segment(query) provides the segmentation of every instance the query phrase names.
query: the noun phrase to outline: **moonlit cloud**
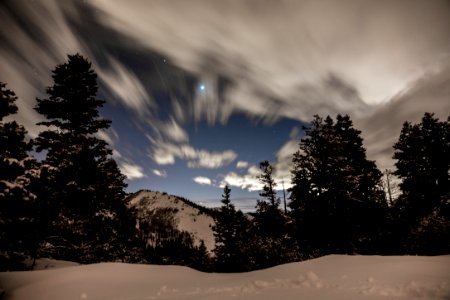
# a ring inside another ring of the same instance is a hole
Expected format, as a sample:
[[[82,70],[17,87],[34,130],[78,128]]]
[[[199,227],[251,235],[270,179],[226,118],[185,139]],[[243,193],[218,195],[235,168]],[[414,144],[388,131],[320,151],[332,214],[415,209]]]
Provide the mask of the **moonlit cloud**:
[[[19,99],[16,103],[19,108],[19,113],[13,118],[26,127],[32,137],[36,136],[43,128],[35,125],[43,119],[33,108],[35,104],[35,98],[45,96],[45,87],[49,85],[51,78],[49,71],[66,58],[67,53],[82,52],[77,38],[72,32],[65,19],[67,15],[71,13],[73,7],[70,2],[64,7],[59,6],[57,2],[51,0],[44,2],[24,3],[20,1],[13,1],[0,4],[0,38],[2,42],[0,49],[0,81],[8,83],[8,87],[16,93]],[[19,16],[23,22],[18,23],[13,15]],[[40,42],[45,40],[45,44]]]
[[[247,161],[238,161],[236,165],[236,168],[247,168],[249,164]]]
[[[127,107],[133,111],[142,118],[151,116],[151,110],[155,108],[156,104],[150,96],[140,81],[134,73],[124,66],[117,60],[111,58],[109,63],[110,69],[99,69],[99,75],[102,80],[108,89],[114,93],[117,98]]]
[[[139,179],[146,177],[146,176],[142,167],[133,163],[127,162],[122,162],[119,166],[122,173],[126,176],[128,180],[132,180]]]
[[[393,146],[398,140],[403,123],[406,121],[413,123],[419,123],[425,112],[434,112],[436,116],[442,120],[446,120],[450,113],[450,100],[441,101],[445,98],[450,99],[450,66],[427,75],[412,84],[408,90],[394,97],[392,101],[387,103],[367,118],[355,120],[355,126],[361,130],[367,152],[368,158],[377,162],[378,167],[382,170],[394,168],[394,161],[392,158],[394,151]]]
[[[118,133],[112,128],[107,129],[109,130],[101,130],[97,132],[97,136],[101,139],[108,143],[111,146],[113,146],[119,139]]]
[[[225,175],[220,183],[220,187],[223,188],[227,185],[241,188],[242,189],[247,190],[251,192],[256,191],[261,191],[264,185],[260,182],[259,177],[261,174],[261,170],[256,166],[250,166],[247,170],[246,174],[242,175],[243,174],[238,174],[234,172],[230,172]]]
[[[297,128],[293,128],[290,133],[290,137],[288,141],[277,151],[276,156],[277,160],[274,164],[274,170],[275,168],[274,177],[275,181],[277,184],[277,189],[280,190],[284,188],[288,189],[292,187],[291,178],[291,173],[290,173],[292,165],[293,154],[299,150],[300,136],[300,130]]]
[[[158,176],[159,177],[166,178],[167,176],[167,172],[164,170],[153,169],[152,171],[154,175]]]
[[[291,130],[289,140],[276,152],[276,161],[271,163],[274,169],[273,178],[276,184],[275,190],[279,190],[288,189],[292,187],[290,170],[291,170],[293,154],[299,150],[300,134],[299,129],[295,127]],[[260,191],[263,187],[258,178],[262,171],[256,166],[249,166],[248,162],[242,161],[238,161],[236,167],[239,168],[247,169],[245,174],[239,174],[235,172],[228,172],[223,178],[220,185],[223,188],[226,184],[250,191]]]
[[[200,185],[212,185],[212,183],[211,179],[210,179],[206,177],[200,176],[198,176],[193,178],[193,181]]]
[[[116,144],[119,140],[119,136],[116,130],[115,130],[111,127],[106,130],[101,130],[96,133],[97,137],[101,139],[108,143],[109,147],[112,148],[112,158],[119,162],[127,161],[127,159],[126,158],[122,156],[121,152],[116,148]]]
[[[163,148],[165,147],[163,147],[159,148],[153,149],[151,154],[150,155],[151,158],[159,165],[173,165],[175,162],[175,155],[172,153],[168,152]]]
[[[168,139],[173,141],[176,142],[187,142],[189,138],[188,139],[188,135],[184,129],[172,118],[168,123],[164,124],[165,125],[161,127],[161,130]]]
[[[428,70],[440,65],[449,52],[449,9],[447,1],[397,1],[382,2],[366,1],[302,1],[266,2],[262,5],[257,1],[233,2],[201,1],[157,1],[150,11],[147,3],[140,1],[116,2],[97,0],[93,4],[110,17],[102,21],[127,35],[136,37],[170,56],[172,60],[191,71],[214,79],[217,73],[233,79],[233,83],[226,93],[229,97],[220,101],[253,114],[270,113],[269,108],[277,104],[281,107],[279,114],[290,114],[283,106],[296,100],[307,116],[312,116],[320,106],[324,113],[334,113],[345,107],[348,113],[365,113],[364,104],[374,104],[386,101]],[[347,106],[345,102],[352,100],[342,96],[341,85],[330,84],[330,74],[342,82],[347,82],[355,92],[356,106]],[[198,108],[207,111],[209,118],[218,110],[216,97]],[[261,105],[245,105],[249,99]]]
[[[196,150],[194,156],[188,162],[188,167],[193,168],[199,168],[216,169],[228,165],[236,159],[237,155],[234,151],[230,150],[226,150],[222,152],[211,152],[204,150]]]
[[[122,154],[116,149],[113,149],[113,152],[112,157],[117,160],[123,158]]]
[[[176,158],[187,161],[187,166],[190,168],[197,168],[216,169],[228,165],[237,158],[238,155],[232,150],[227,150],[220,152],[213,152],[202,149],[196,149],[188,144],[180,144],[182,145],[151,140],[154,145],[149,156],[159,165],[169,165],[174,164]]]
[[[382,1],[363,0],[321,1],[291,0],[280,1],[138,0],[121,1],[107,0],[75,1],[42,0],[32,1],[19,0],[0,2],[0,80],[17,93],[19,113],[10,117],[24,125],[33,138],[44,128],[35,124],[43,119],[34,109],[36,97],[45,98],[45,87],[52,84],[51,69],[67,60],[67,54],[80,53],[88,57],[98,75],[100,92],[110,104],[128,114],[141,135],[153,136],[142,148],[149,148],[149,156],[158,165],[173,165],[180,159],[190,168],[221,169],[239,158],[234,150],[212,151],[204,144],[200,150],[193,146],[194,134],[182,127],[191,122],[226,125],[231,116],[238,114],[271,124],[284,118],[307,122],[316,114],[324,115],[349,114],[364,137],[369,159],[375,159],[381,169],[393,167],[392,146],[398,137],[402,123],[407,120],[417,123],[425,111],[435,112],[443,120],[450,114],[450,2],[443,0],[404,0]],[[291,155],[298,149],[299,131],[274,153],[275,180],[289,185]],[[131,162],[134,152],[116,141],[114,135],[100,133],[101,137],[114,146],[114,157],[128,174],[128,178],[141,178],[145,176],[143,168]],[[239,160],[235,165],[239,172],[225,174],[222,181],[249,190],[258,190],[258,182],[252,177],[256,167]]]

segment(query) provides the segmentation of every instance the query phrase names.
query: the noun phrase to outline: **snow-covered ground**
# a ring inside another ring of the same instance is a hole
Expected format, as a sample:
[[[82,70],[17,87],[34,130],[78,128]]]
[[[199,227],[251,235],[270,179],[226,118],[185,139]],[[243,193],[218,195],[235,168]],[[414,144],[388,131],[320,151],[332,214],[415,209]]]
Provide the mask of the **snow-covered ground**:
[[[304,262],[288,264],[264,270],[247,273],[233,274],[214,274],[202,273],[185,267],[165,266],[134,265],[115,263],[106,263],[27,272],[0,273],[0,287],[5,291],[4,300],[18,299],[52,300],[71,299],[139,300],[150,299],[325,299],[341,300],[356,299],[450,299],[450,256],[422,257],[403,256],[397,257],[332,255]]]

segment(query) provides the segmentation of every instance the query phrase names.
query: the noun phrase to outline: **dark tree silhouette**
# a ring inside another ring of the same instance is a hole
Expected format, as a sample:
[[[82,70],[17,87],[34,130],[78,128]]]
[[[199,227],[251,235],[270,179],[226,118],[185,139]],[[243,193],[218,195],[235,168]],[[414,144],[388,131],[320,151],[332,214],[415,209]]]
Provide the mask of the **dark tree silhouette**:
[[[398,142],[394,146],[395,151],[394,156],[396,169],[395,174],[402,179],[400,187],[404,195],[408,202],[404,204],[404,209],[409,211],[413,218],[421,217],[431,212],[434,208],[438,206],[443,196],[449,198],[450,190],[450,122],[441,122],[430,113],[425,113],[422,119],[421,123],[413,125],[408,122],[404,123]]]
[[[267,160],[260,163],[261,173],[258,178],[263,186],[260,195],[262,199],[257,201],[256,210],[253,223],[254,223],[252,244],[253,246],[252,253],[256,268],[263,268],[287,262],[286,255],[290,246],[286,232],[286,228],[287,218],[279,208],[280,200],[277,196],[275,189],[276,185],[275,181],[273,177],[274,169]]]
[[[409,236],[405,246],[407,252],[427,254],[441,254],[450,252],[450,208],[449,204],[450,194],[450,118],[446,121],[440,121],[430,113],[425,113],[420,124],[404,123],[398,142],[394,146],[395,151],[394,156],[396,169],[395,174],[402,180],[400,187],[403,193],[395,203],[395,208],[399,211],[399,216],[403,222],[403,226],[407,228],[405,235]]]
[[[46,209],[46,224],[45,241],[54,247],[50,254],[61,258],[84,262],[116,259],[122,255],[129,236],[133,236],[134,224],[125,203],[125,178],[120,172],[116,163],[112,158],[112,151],[104,140],[99,139],[95,134],[100,130],[106,130],[110,125],[111,121],[100,118],[98,109],[106,102],[95,97],[98,89],[95,73],[89,61],[80,55],[68,55],[68,62],[57,66],[53,72],[54,84],[47,89],[48,99],[37,99],[36,111],[45,116],[47,120],[38,124],[48,127],[36,139],[37,151],[47,150],[41,169],[41,186],[46,187],[39,192],[39,197]]]
[[[315,116],[310,128],[304,128],[307,134],[301,141],[299,151],[295,153],[293,159],[291,199],[290,207],[296,220],[300,245],[304,250],[313,253],[325,254],[334,252],[347,253],[370,251],[374,251],[375,244],[381,231],[386,204],[380,181],[382,175],[373,161],[367,160],[359,130],[355,129],[349,117],[338,115],[335,123],[331,117],[323,118]]]
[[[286,220],[283,213],[279,208],[280,200],[275,191],[276,184],[273,175],[274,169],[268,161],[264,161],[260,163],[261,173],[259,177],[260,182],[263,184],[263,188],[259,195],[264,199],[257,201],[255,220],[260,231],[261,235],[273,238],[280,238],[284,231],[284,224]]]
[[[215,270],[222,272],[238,272],[248,270],[248,264],[245,258],[245,235],[247,225],[247,221],[241,211],[236,211],[236,210],[230,199],[230,195],[231,191],[228,186],[225,186],[221,201],[223,205],[220,207],[220,212],[215,219],[216,223],[213,228],[215,240],[215,247],[214,251],[215,257]]]
[[[13,270],[21,267],[21,261],[25,254],[30,256],[33,243],[33,224],[35,220],[34,212],[35,196],[30,190],[30,183],[36,173],[35,171],[36,164],[35,160],[28,156],[27,152],[31,149],[31,144],[25,140],[26,132],[25,128],[14,121],[10,122],[3,122],[3,119],[9,115],[17,112],[17,107],[14,102],[18,99],[13,91],[6,89],[6,84],[0,82],[0,270],[4,270],[8,269]]]

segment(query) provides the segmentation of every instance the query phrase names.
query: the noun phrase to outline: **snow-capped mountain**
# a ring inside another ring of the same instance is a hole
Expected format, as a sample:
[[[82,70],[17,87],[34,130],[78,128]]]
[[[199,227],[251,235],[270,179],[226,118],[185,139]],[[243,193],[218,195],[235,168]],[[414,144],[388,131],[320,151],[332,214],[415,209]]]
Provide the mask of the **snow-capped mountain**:
[[[147,220],[152,223],[167,224],[182,232],[189,232],[193,238],[195,246],[199,246],[202,240],[210,253],[214,248],[215,244],[212,228],[215,224],[213,216],[214,210],[203,207],[183,198],[156,191],[142,190],[132,194],[129,198],[129,204],[137,210],[138,219],[149,218],[154,220]]]

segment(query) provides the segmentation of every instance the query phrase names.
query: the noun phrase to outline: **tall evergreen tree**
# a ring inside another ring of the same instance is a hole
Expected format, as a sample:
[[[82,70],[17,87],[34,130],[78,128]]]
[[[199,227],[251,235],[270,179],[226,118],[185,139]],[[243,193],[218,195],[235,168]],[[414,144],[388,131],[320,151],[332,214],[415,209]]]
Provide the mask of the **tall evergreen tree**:
[[[286,259],[287,248],[289,243],[286,231],[286,227],[287,219],[283,212],[279,209],[280,200],[275,191],[276,183],[273,177],[274,169],[267,160],[260,163],[261,173],[259,179],[263,186],[260,196],[263,198],[257,201],[254,223],[254,238],[252,243],[257,247],[252,250],[256,268],[263,268],[272,266],[287,262]]]
[[[39,197],[46,207],[47,230],[46,235],[47,242],[55,246],[57,250],[53,254],[65,259],[87,262],[116,259],[124,245],[127,236],[133,235],[134,225],[128,213],[125,201],[124,178],[112,156],[112,151],[104,140],[99,139],[95,134],[100,130],[108,129],[111,122],[100,117],[98,109],[106,102],[95,97],[98,89],[95,73],[90,62],[80,55],[68,55],[68,62],[57,66],[53,72],[54,84],[47,89],[48,99],[37,99],[36,111],[45,116],[47,120],[38,124],[47,127],[36,139],[37,151],[47,150],[46,157],[42,164],[41,185],[46,188],[40,192]]]
[[[31,143],[25,140],[26,132],[25,128],[14,121],[4,123],[3,119],[9,115],[17,112],[17,107],[14,102],[18,99],[13,91],[6,89],[6,84],[0,82],[0,270],[19,268],[21,258],[26,254],[30,254],[32,239],[32,225],[34,220],[33,211],[35,196],[30,190],[30,183],[34,175],[35,161],[27,153],[31,148]]]
[[[359,130],[355,129],[349,117],[338,115],[335,122],[330,116],[324,119],[315,115],[311,128],[305,128],[306,134],[300,143],[300,150],[294,154],[293,161],[291,199],[290,206],[297,221],[298,234],[304,248],[311,248],[308,251],[325,253],[363,251],[374,244],[374,237],[380,229],[386,204],[381,187],[381,173],[376,167],[375,162],[367,160]]]
[[[443,196],[449,198],[450,194],[450,121],[442,122],[435,118],[433,114],[425,113],[420,124],[412,124],[408,122],[404,122],[398,142],[394,146],[395,151],[394,156],[396,169],[395,174],[402,179],[400,187],[404,195],[408,202],[404,204],[404,209],[409,211],[413,218],[421,217],[431,212],[434,208],[438,206]]]
[[[248,270],[249,266],[245,261],[246,260],[244,250],[245,237],[244,236],[247,226],[245,218],[241,212],[236,210],[230,199],[231,189],[227,185],[224,187],[224,191],[221,201],[223,205],[221,206],[220,211],[216,218],[216,223],[213,229],[215,240],[215,247],[214,251],[215,255],[215,267],[217,271],[224,272],[236,272]]]
[[[275,181],[273,177],[273,168],[267,160],[260,163],[260,168],[262,172],[259,178],[263,185],[263,189],[260,193],[260,196],[268,200],[269,207],[278,208],[281,200],[277,197],[275,189],[276,185]]]
[[[261,173],[259,177],[260,182],[263,184],[263,188],[259,195],[264,199],[257,201],[256,212],[256,222],[260,228],[261,234],[269,237],[278,238],[283,234],[285,221],[283,214],[279,208],[280,200],[275,191],[276,183],[273,177],[273,168],[267,160],[260,163]]]
[[[401,219],[405,222],[405,226],[409,231],[405,233],[410,236],[411,244],[406,245],[407,251],[424,254],[437,254],[447,253],[450,249],[450,208],[449,204],[450,194],[450,117],[445,121],[440,121],[430,113],[425,113],[420,124],[404,123],[398,142],[394,146],[395,151],[394,156],[396,169],[395,173],[401,180],[400,187],[403,193],[395,203],[395,207],[399,210]]]

